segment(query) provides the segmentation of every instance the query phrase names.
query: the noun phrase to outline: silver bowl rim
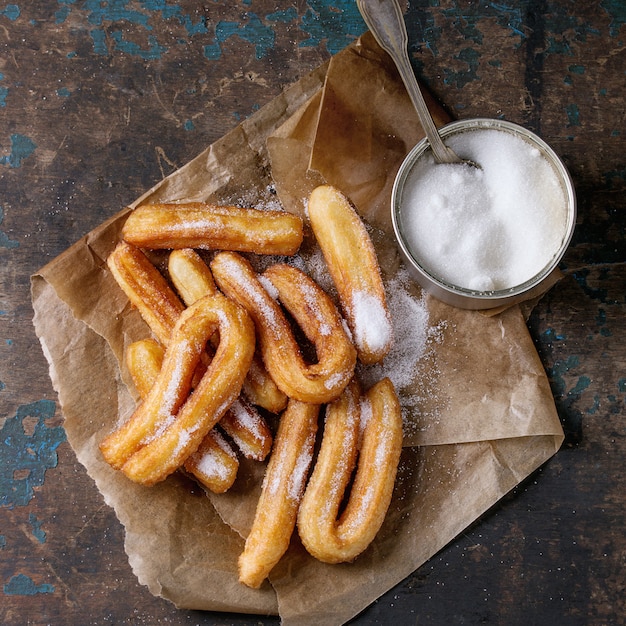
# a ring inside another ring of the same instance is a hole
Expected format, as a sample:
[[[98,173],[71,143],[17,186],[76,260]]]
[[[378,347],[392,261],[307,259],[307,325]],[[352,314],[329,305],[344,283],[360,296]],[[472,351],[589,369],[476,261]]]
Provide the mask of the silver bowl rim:
[[[560,246],[548,264],[534,276],[522,283],[509,288],[490,291],[473,290],[452,284],[431,273],[419,263],[404,239],[399,221],[399,215],[401,208],[401,196],[406,179],[418,159],[429,150],[429,142],[425,137],[414,146],[404,159],[394,179],[391,198],[391,217],[395,238],[401,253],[411,272],[424,289],[441,300],[462,308],[483,309],[495,307],[526,299],[541,291],[541,285],[558,267],[571,241],[575,227],[577,212],[576,196],[573,181],[569,172],[561,159],[547,143],[533,132],[517,124],[505,120],[490,118],[472,118],[448,123],[438,130],[443,138],[470,130],[492,129],[501,130],[518,136],[539,149],[552,165],[563,182],[568,211],[566,229]]]

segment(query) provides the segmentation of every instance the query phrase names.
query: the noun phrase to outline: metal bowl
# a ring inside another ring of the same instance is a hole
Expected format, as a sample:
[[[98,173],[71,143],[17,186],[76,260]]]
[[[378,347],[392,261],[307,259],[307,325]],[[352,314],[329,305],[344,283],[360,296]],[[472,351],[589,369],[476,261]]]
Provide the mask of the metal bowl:
[[[457,307],[467,309],[487,309],[516,303],[533,297],[542,293],[562,258],[572,237],[576,220],[576,199],[572,180],[563,163],[551,148],[541,139],[533,133],[518,125],[502,120],[478,118],[453,122],[440,129],[441,136],[445,139],[457,134],[485,130],[497,130],[512,134],[523,140],[539,151],[553,170],[562,188],[565,201],[566,222],[564,226],[560,243],[547,265],[531,278],[522,283],[491,291],[483,291],[470,289],[453,284],[430,271],[420,259],[420,251],[412,248],[403,231],[404,218],[411,209],[404,196],[405,183],[418,162],[431,152],[428,141],[424,139],[413,148],[402,163],[394,182],[392,194],[392,223],[399,248],[411,275],[425,290],[440,300]]]

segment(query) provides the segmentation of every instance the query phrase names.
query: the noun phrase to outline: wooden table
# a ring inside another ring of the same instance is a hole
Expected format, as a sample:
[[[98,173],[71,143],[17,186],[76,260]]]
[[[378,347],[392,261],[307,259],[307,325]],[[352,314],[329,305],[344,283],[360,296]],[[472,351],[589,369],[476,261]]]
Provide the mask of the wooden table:
[[[0,5],[0,462],[0,623],[9,624],[275,624],[276,619],[188,612],[152,596],[133,576],[123,549],[123,529],[68,446],[44,358],[32,327],[28,277],[78,239],[198,153],[363,32],[364,25],[352,0],[193,2],[189,0],[92,2],[42,0]],[[619,624],[626,620],[626,423],[624,407],[626,396],[626,234],[624,114],[626,110],[626,14],[620,1],[527,0],[507,3],[457,1],[442,3],[412,0],[406,14],[416,71],[454,117],[500,116],[536,131],[562,156],[574,179],[580,204],[576,233],[562,265],[566,277],[541,300],[527,322],[552,385],[567,439],[561,451],[461,536],[358,617],[355,624],[507,623],[512,624]]]

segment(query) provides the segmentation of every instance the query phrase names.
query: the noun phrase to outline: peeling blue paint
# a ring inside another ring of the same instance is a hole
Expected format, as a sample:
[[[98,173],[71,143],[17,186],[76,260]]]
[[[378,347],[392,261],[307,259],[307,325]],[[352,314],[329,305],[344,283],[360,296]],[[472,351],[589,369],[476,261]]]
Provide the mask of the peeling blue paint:
[[[66,439],[65,430],[61,426],[50,427],[45,423],[55,415],[55,403],[48,400],[41,400],[19,407],[15,416],[6,420],[0,432],[0,506],[12,508],[16,506],[25,506],[33,496],[35,488],[43,484],[46,470],[57,466],[56,448]],[[31,425],[28,421],[28,417],[36,421]]]
[[[80,4],[73,0],[57,0],[59,7],[54,15],[57,23],[65,22],[73,11],[86,14],[87,23],[94,27],[89,31],[96,54],[105,55],[117,51],[147,59],[155,59],[167,53],[167,48],[158,42],[154,36],[147,36],[147,46],[126,40],[123,35],[127,26],[110,29],[119,24],[135,26],[149,32],[153,29],[151,23],[155,12],[161,13],[161,19],[175,19],[183,26],[189,36],[209,34],[209,27],[204,18],[196,21],[177,4],[169,4],[164,0],[143,0],[134,3],[129,0],[112,0],[108,2],[97,0],[88,0]],[[299,23],[300,28],[309,37],[300,43],[302,47],[324,45],[331,54],[335,54],[364,32],[366,28],[354,0],[309,0],[306,10]],[[226,21],[218,22],[214,29],[214,41],[206,46],[204,52],[209,60],[220,58],[222,46],[227,39],[235,35],[254,45],[256,58],[263,58],[274,44],[275,34],[271,23],[295,23],[298,19],[298,11],[294,6],[284,10],[269,13],[263,17],[251,12],[245,14],[245,21],[230,22]]]
[[[29,516],[29,522],[31,526],[33,535],[38,541],[42,544],[46,542],[46,533],[41,529],[42,523],[32,512]]]
[[[339,52],[366,30],[366,26],[361,16],[356,3],[352,0],[336,0],[332,2],[325,0],[307,0],[308,7],[302,19],[300,29],[310,36],[299,45],[303,47],[319,46],[325,44],[327,50],[332,54]]]
[[[10,155],[0,157],[0,165],[8,165],[13,168],[16,168],[21,166],[23,160],[29,157],[33,153],[37,146],[31,139],[24,135],[18,134],[12,134],[10,138],[11,144]]]
[[[562,341],[567,339],[566,335],[559,333],[553,328],[547,328],[542,335],[548,342],[557,341]]]
[[[605,10],[612,20],[610,26],[610,34],[612,37],[619,36],[621,28],[626,22],[626,4],[621,0],[602,0],[600,6]]]
[[[586,411],[586,413],[590,415],[594,415],[600,409],[601,405],[600,398],[598,395],[594,395],[592,405]]]
[[[453,6],[443,10],[443,14],[448,20],[452,20],[457,31],[461,33],[466,41],[470,41],[477,44],[482,44],[483,40],[482,32],[477,27],[477,23],[485,14],[473,13],[466,11],[460,11],[458,6]]]
[[[194,22],[191,16],[184,12],[179,5],[169,4],[164,0],[143,0],[138,3],[140,9],[134,8],[134,4],[127,0],[114,0],[107,2],[96,0],[88,0],[76,8],[76,0],[57,0],[61,6],[55,14],[56,23],[61,23],[67,20],[72,10],[87,12],[87,23],[98,27],[90,30],[95,52],[104,55],[117,51],[138,56],[144,59],[156,59],[166,52],[167,48],[160,45],[154,36],[149,36],[146,48],[134,42],[126,41],[120,28],[110,32],[104,31],[107,26],[120,23],[138,26],[147,31],[153,30],[150,22],[155,12],[160,12],[162,19],[175,19],[184,26],[188,35],[205,34],[208,32],[204,19]]]
[[[566,111],[568,119],[567,127],[579,126],[581,125],[580,120],[580,114],[579,110],[578,105],[574,104],[566,105]]]
[[[296,21],[298,17],[297,9],[294,7],[289,7],[291,8],[274,12],[267,15],[266,18],[269,21],[287,23],[291,23]]]
[[[107,22],[125,21],[130,23],[142,25],[150,31],[149,19],[149,15],[133,9],[128,9],[129,0],[112,0],[108,2],[101,2],[101,0],[87,0],[82,4],[81,9],[89,12],[88,19],[88,23],[100,26]]]
[[[479,78],[477,71],[479,64],[480,56],[478,52],[472,48],[463,48],[455,58],[467,64],[467,70],[453,71],[447,68],[444,70],[445,74],[444,82],[447,84],[452,84],[459,88]]]
[[[583,375],[584,376],[580,376],[576,384],[573,388],[568,391],[568,396],[578,396],[589,387],[591,383],[591,379],[587,376]]]
[[[568,373],[570,370],[579,366],[579,361],[578,357],[574,355],[570,355],[566,360],[560,360],[555,362],[555,363],[548,373],[554,384],[555,395],[561,396],[565,394],[566,386],[564,375]]]
[[[8,4],[4,9],[0,10],[0,15],[6,17],[11,21],[14,21],[18,19],[20,15],[20,10],[18,6],[13,4]]]
[[[160,46],[156,38],[152,35],[148,36],[147,49],[142,48],[141,46],[134,42],[125,41],[121,31],[113,31],[110,35],[113,42],[113,50],[117,50],[135,56],[137,56],[145,60],[152,60],[161,58],[163,54],[167,51],[166,47]]]
[[[584,268],[573,273],[574,278],[578,284],[588,296],[595,300],[599,300],[601,302],[607,302],[607,289],[592,288],[587,281],[590,271],[589,269]]]
[[[247,13],[247,22],[243,23],[223,21],[217,23],[215,30],[215,42],[204,47],[204,55],[209,59],[216,59],[221,57],[221,47],[223,43],[231,37],[236,36],[254,45],[255,49],[255,55],[258,60],[265,57],[269,49],[273,47],[275,39],[275,33],[271,28],[265,25],[255,13]]]
[[[1,86],[0,87],[0,107],[6,107],[6,99],[8,95],[9,91],[7,87]],[[4,78],[4,74],[0,72],[0,81],[5,79]]]
[[[44,594],[53,593],[55,589],[54,585],[46,584],[36,585],[30,577],[23,574],[17,574],[11,578],[9,582],[4,585],[4,593],[8,595],[29,596],[39,594]]]

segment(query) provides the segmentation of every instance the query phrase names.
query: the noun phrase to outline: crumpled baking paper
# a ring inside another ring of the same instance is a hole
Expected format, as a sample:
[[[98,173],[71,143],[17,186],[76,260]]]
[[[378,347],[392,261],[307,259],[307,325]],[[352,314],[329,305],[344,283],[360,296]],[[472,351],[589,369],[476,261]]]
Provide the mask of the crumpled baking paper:
[[[175,474],[153,488],[136,485],[104,463],[97,446],[123,416],[129,415],[138,401],[121,358],[127,345],[149,332],[110,275],[105,260],[116,244],[127,213],[140,203],[150,201],[207,200],[255,205],[277,205],[305,216],[308,192],[323,181],[335,185],[351,198],[369,226],[388,285],[404,274],[393,238],[389,213],[391,185],[403,157],[424,135],[394,66],[368,33],[306,77],[107,222],[95,229],[33,276],[31,284],[35,326],[63,412],[68,439],[77,456],[125,528],[125,549],[135,575],[152,592],[183,608],[261,614],[279,614],[286,626],[345,623],[433,556],[558,450],[564,438],[548,382],[525,323],[525,308],[516,305],[492,315],[456,309],[423,295],[417,286],[403,282],[403,287],[419,305],[413,335],[426,332],[409,381],[400,389],[405,421],[404,448],[394,495],[385,523],[370,548],[351,564],[326,565],[308,556],[295,535],[289,550],[260,590],[248,589],[237,581],[237,560],[252,520],[265,466],[244,460],[236,484],[224,495],[207,494],[183,475]],[[429,102],[438,125],[448,119],[433,100]]]

